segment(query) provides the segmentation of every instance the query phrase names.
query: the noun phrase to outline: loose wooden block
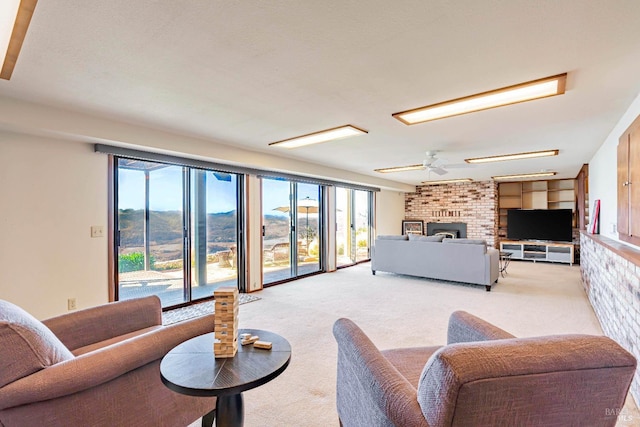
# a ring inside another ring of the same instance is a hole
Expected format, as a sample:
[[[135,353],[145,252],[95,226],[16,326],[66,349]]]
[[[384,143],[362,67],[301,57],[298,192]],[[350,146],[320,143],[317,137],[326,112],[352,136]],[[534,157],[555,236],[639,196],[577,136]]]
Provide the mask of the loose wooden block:
[[[242,339],[241,343],[243,346],[257,342],[259,340],[259,336],[251,336],[251,337],[244,339]]]
[[[255,349],[256,348],[265,349],[269,350],[272,348],[272,344],[271,342],[263,341],[257,341],[253,343]]]

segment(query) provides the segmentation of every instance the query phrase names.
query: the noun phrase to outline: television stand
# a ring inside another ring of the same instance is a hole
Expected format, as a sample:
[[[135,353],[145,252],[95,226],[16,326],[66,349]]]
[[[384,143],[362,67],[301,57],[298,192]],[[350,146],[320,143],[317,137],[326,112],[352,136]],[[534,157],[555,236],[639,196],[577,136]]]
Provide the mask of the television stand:
[[[545,242],[539,241],[512,241],[506,240],[500,242],[500,251],[511,252],[511,259],[538,261],[566,263],[573,265],[574,261],[574,245],[571,243]]]

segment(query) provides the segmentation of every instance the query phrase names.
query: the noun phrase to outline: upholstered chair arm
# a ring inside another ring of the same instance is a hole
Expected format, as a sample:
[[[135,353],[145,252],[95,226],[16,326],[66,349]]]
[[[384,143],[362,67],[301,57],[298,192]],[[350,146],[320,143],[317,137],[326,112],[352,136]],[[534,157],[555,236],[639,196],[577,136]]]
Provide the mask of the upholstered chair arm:
[[[0,389],[0,410],[30,403],[42,401],[72,394],[104,383],[161,358],[170,350],[177,345],[193,337],[213,331],[214,323],[213,314],[160,328],[79,356],[73,359],[56,364],[13,382]]]
[[[358,326],[348,319],[339,319],[334,323],[333,332],[338,344],[337,395],[337,409],[341,422],[345,427],[362,425],[371,426],[429,426],[423,416],[417,400],[416,390],[381,353]]]
[[[426,419],[434,425],[503,425],[507,419],[509,425],[534,425],[543,426],[567,424],[579,426],[589,425],[615,426],[616,414],[622,407],[635,372],[636,360],[632,355],[608,337],[583,335],[556,335],[550,336],[463,343],[442,347],[431,357],[425,366],[419,382],[417,396]]]
[[[73,312],[42,321],[71,351],[82,347],[139,330],[162,324],[162,313],[160,300],[156,295],[137,299],[116,302]]]
[[[449,321],[447,343],[452,344],[456,343],[493,340],[515,338],[515,336],[475,316],[463,311],[457,311],[451,314]]]

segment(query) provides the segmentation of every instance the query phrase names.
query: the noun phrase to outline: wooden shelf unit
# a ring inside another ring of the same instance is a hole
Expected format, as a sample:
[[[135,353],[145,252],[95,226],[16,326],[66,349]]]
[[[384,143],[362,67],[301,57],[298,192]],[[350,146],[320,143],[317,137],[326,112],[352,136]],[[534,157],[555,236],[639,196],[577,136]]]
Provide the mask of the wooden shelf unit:
[[[511,259],[552,262],[567,263],[573,266],[574,260],[574,245],[570,243],[538,242],[539,241],[511,241],[505,240],[500,242],[500,251],[511,252]]]
[[[572,226],[576,228],[576,204],[577,196],[575,179],[559,179],[555,180],[526,181],[508,182],[500,182],[498,188],[498,203],[499,215],[498,238],[506,238],[507,224],[507,213],[508,209],[571,209],[573,212]]]

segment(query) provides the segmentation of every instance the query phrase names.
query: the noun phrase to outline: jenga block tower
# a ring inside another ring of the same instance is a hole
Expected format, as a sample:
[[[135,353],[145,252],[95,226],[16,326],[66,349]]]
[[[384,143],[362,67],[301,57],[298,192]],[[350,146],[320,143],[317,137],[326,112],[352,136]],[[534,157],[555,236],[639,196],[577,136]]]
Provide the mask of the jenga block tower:
[[[220,287],[214,291],[215,304],[214,323],[214,332],[216,340],[214,343],[214,352],[215,358],[225,358],[234,357],[237,351],[238,345],[238,292],[237,288],[231,287]]]

